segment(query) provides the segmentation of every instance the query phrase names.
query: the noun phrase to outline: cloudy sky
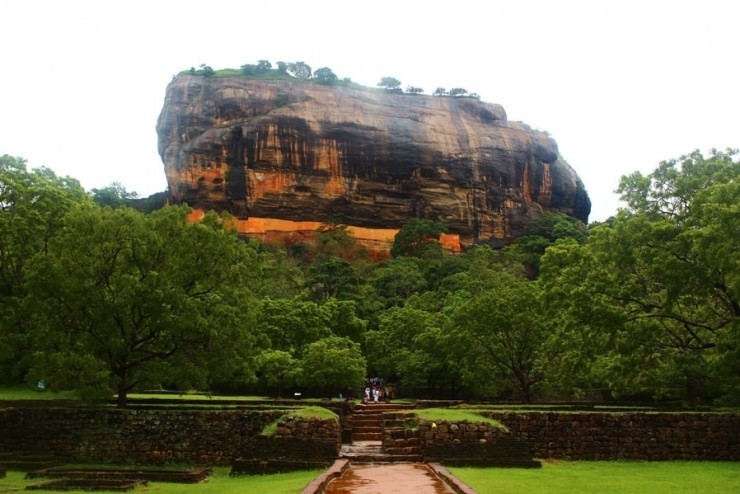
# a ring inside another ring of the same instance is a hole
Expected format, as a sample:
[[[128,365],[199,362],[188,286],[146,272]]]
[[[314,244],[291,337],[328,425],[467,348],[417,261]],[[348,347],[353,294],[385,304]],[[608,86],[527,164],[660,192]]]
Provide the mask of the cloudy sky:
[[[327,66],[340,76],[372,87],[385,75],[431,91],[437,87],[463,87],[488,101],[502,104],[510,118],[550,133],[584,182],[593,202],[591,221],[605,220],[621,205],[613,193],[621,176],[639,170],[648,173],[662,160],[676,158],[695,149],[740,147],[740,2],[736,0],[444,0],[354,0],[209,1],[171,0],[0,0],[0,62],[0,153],[25,157],[31,167],[48,166],[61,175],[76,177],[88,189],[118,182],[144,196],[165,189],[166,181],[157,149],[155,126],[168,83],[178,71],[205,63],[215,68],[237,67],[260,60],[304,61],[315,69]]]

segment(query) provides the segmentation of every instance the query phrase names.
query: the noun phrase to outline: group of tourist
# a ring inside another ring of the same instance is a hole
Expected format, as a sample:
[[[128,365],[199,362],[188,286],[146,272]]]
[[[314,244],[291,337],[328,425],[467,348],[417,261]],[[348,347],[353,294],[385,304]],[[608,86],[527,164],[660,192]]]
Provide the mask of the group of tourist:
[[[362,401],[362,403],[375,403],[384,402],[388,403],[396,397],[396,387],[387,385],[382,378],[374,377],[366,380],[364,392],[357,395],[357,399]],[[348,388],[345,393],[341,392],[337,395],[341,401],[349,401],[353,395],[352,390]]]
[[[389,402],[395,397],[396,392],[396,388],[394,387],[389,388],[384,382],[382,378],[375,377],[367,380],[365,387],[364,394],[362,398],[362,403],[371,403],[369,402],[377,403],[382,401]]]

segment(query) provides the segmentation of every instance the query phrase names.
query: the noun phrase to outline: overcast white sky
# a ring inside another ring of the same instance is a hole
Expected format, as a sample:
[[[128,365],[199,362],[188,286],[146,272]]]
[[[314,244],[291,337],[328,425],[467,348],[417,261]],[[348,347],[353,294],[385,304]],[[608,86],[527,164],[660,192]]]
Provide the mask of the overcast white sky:
[[[76,177],[87,190],[117,181],[143,196],[166,189],[166,179],[158,153],[155,126],[168,83],[178,71],[205,63],[215,68],[237,67],[260,60],[304,61],[316,69],[327,65],[338,75],[372,87],[385,75],[432,92],[437,87],[461,87],[480,94],[483,100],[503,104],[510,118],[549,132],[585,184],[593,203],[591,221],[605,220],[621,205],[613,193],[621,176],[637,170],[650,173],[662,159],[676,158],[695,149],[740,147],[740,1],[734,0],[494,0],[353,1],[107,0],[0,0],[0,153],[25,157],[31,167],[48,166],[60,175]]]

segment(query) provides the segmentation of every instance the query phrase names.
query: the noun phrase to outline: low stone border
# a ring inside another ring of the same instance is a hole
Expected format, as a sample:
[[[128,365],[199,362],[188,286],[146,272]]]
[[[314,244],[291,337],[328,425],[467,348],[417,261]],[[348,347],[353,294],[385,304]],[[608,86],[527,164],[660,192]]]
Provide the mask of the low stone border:
[[[123,468],[66,468],[59,467],[38,470],[26,473],[25,479],[50,478],[61,478],[71,480],[97,480],[106,481],[135,479],[137,480],[176,483],[197,483],[202,481],[212,474],[212,468],[200,468],[187,470],[179,469]]]
[[[342,476],[345,471],[349,468],[351,461],[346,459],[337,459],[330,468],[316,478],[301,491],[301,494],[321,494],[329,482],[334,479]]]
[[[137,480],[125,479],[115,480],[93,479],[64,479],[47,482],[42,484],[26,486],[25,490],[77,491],[81,490],[92,491],[106,491],[123,492],[133,490],[140,486],[146,486],[149,481],[143,480]]]
[[[437,463],[428,463],[428,465],[434,472],[438,476],[458,494],[476,494],[476,491],[453,475],[444,467]]]

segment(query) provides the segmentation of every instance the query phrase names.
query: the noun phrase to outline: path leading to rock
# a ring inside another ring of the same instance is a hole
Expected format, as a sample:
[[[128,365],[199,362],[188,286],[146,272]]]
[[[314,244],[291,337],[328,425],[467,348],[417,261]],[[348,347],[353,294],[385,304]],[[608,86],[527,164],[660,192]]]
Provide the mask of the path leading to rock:
[[[455,492],[432,471],[430,467],[422,463],[403,463],[401,464],[382,464],[378,465],[366,464],[353,465],[339,478],[331,481],[324,490],[324,494],[391,494],[395,493],[432,494],[454,494]]]

